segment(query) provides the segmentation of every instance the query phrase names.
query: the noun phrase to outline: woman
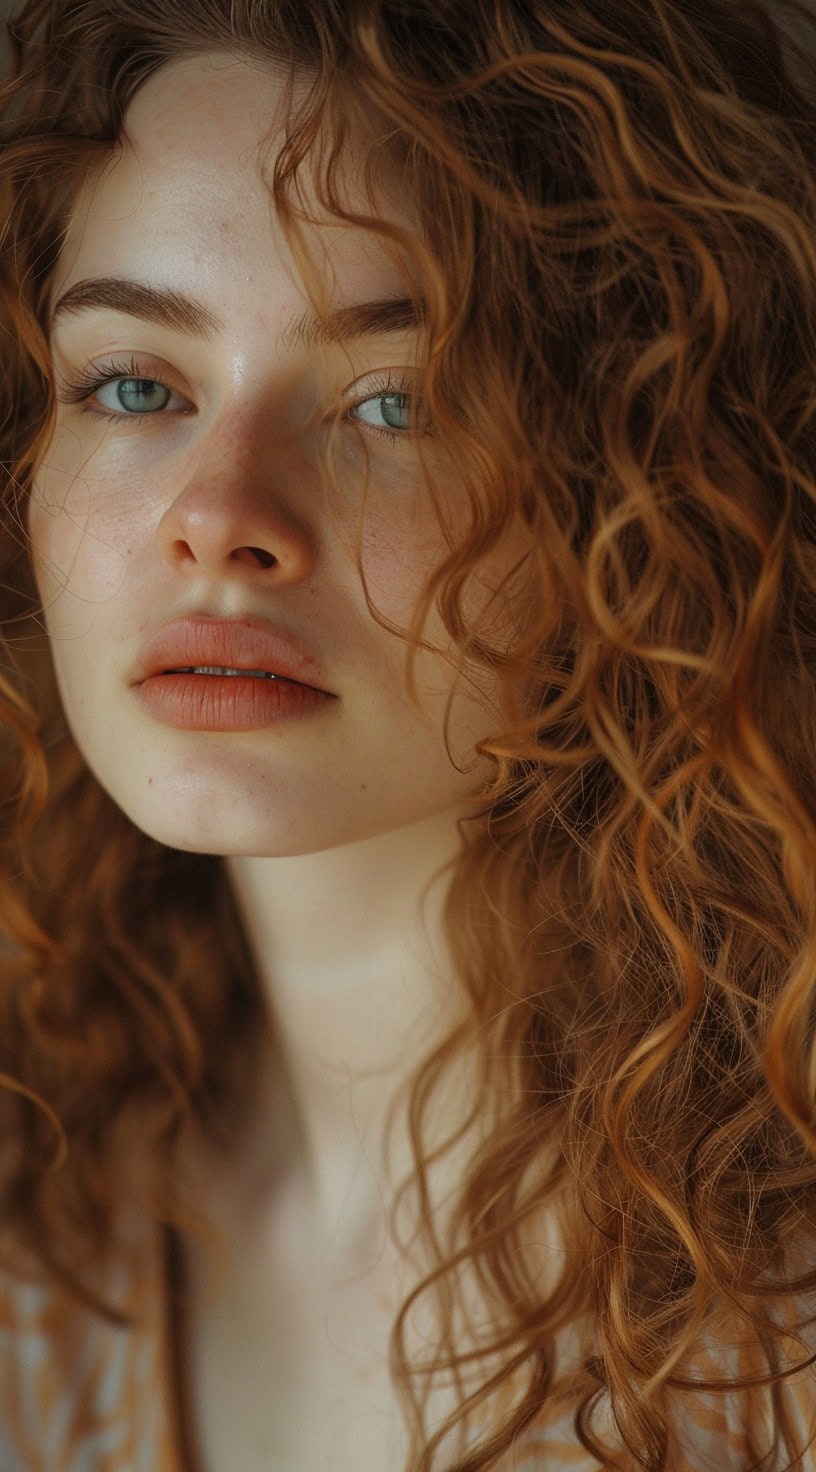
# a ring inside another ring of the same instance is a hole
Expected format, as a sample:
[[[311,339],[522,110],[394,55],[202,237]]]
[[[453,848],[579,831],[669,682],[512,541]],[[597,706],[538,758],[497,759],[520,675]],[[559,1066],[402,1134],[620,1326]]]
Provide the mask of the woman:
[[[816,294],[816,105],[805,81],[811,57],[761,5],[667,0],[376,4],[374,0],[166,0],[149,14],[129,0],[28,0],[9,28],[13,59],[0,98],[4,443],[2,988],[2,1467],[49,1472],[588,1469],[802,1467],[814,1433],[816,850],[816,490],[812,396]]]

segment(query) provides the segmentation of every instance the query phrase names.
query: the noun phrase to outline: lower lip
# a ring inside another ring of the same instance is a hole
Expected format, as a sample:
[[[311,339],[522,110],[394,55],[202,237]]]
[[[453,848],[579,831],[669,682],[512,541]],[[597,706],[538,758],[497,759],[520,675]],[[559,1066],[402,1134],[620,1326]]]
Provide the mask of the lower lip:
[[[247,730],[271,726],[285,720],[305,717],[325,708],[335,697],[325,692],[281,678],[273,680],[254,677],[181,674],[167,674],[148,677],[136,687],[138,698],[149,713],[166,724],[178,728],[205,731]]]

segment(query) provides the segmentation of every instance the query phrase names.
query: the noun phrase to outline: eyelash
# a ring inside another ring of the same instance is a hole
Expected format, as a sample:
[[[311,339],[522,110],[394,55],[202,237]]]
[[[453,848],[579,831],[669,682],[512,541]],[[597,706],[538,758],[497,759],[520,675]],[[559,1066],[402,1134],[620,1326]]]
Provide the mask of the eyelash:
[[[56,397],[60,403],[74,404],[86,401],[104,385],[122,379],[140,379],[159,386],[172,393],[172,389],[164,381],[144,372],[134,356],[129,362],[113,361],[104,369],[90,370],[76,370],[73,378],[63,380]],[[378,398],[400,395],[410,396],[412,382],[404,376],[393,378],[390,370],[385,378],[375,379],[371,386],[373,391],[351,405],[349,411]],[[101,407],[85,411],[113,420],[130,420],[141,421],[162,416],[163,412],[135,414],[119,413]],[[411,430],[393,431],[366,424],[369,431],[394,443],[407,437]],[[416,432],[429,433],[425,428]]]

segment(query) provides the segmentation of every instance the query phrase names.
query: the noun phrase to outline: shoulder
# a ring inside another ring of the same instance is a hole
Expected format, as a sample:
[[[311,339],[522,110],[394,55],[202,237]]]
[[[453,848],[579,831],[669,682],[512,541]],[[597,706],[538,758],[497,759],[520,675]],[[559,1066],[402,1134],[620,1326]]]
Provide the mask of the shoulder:
[[[667,1386],[662,1403],[669,1433],[664,1472],[745,1472],[748,1467],[761,1466],[763,1472],[779,1472],[816,1465],[811,1443],[816,1447],[816,1363],[807,1363],[816,1353],[816,1295],[769,1299],[764,1306],[777,1331],[776,1344],[778,1369],[786,1374],[775,1387],[760,1383],[768,1378],[769,1366],[760,1341],[737,1315],[721,1310],[697,1339],[694,1351],[676,1368],[675,1375],[701,1384],[688,1389]],[[554,1400],[543,1408],[533,1427],[518,1440],[507,1472],[606,1472],[607,1466],[629,1467],[608,1391],[596,1399],[588,1422],[615,1461],[610,1463],[599,1461],[582,1446],[575,1429],[576,1402]],[[588,1322],[582,1334],[572,1333],[564,1365],[588,1353]],[[716,1388],[705,1388],[709,1380]]]
[[[60,1286],[13,1276],[0,1267],[0,1466],[4,1472],[104,1472],[168,1472],[174,1467],[166,1413],[163,1346],[153,1293],[146,1301],[145,1292],[157,1286],[120,1262],[111,1268],[102,1285],[106,1301],[138,1314],[133,1328],[115,1326],[71,1299]]]
[[[768,1299],[763,1307],[775,1330],[770,1344],[776,1355],[776,1367],[769,1360],[759,1336],[738,1316],[722,1314],[717,1325],[702,1337],[699,1348],[683,1373],[696,1380],[718,1382],[719,1389],[700,1388],[672,1392],[670,1429],[676,1450],[671,1472],[743,1472],[744,1467],[762,1464],[763,1472],[780,1472],[796,1463],[816,1441],[816,1293]]]

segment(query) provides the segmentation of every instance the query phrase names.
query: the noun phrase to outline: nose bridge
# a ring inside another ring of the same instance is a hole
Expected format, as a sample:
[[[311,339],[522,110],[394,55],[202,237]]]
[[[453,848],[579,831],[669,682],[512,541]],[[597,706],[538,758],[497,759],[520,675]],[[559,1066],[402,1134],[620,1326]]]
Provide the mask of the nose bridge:
[[[316,560],[315,526],[308,524],[304,513],[304,467],[292,444],[287,445],[280,422],[275,423],[275,415],[236,407],[203,438],[166,507],[155,533],[165,556],[175,564],[188,562],[215,573],[236,561],[251,562],[253,566],[277,566],[292,577],[305,576]]]

